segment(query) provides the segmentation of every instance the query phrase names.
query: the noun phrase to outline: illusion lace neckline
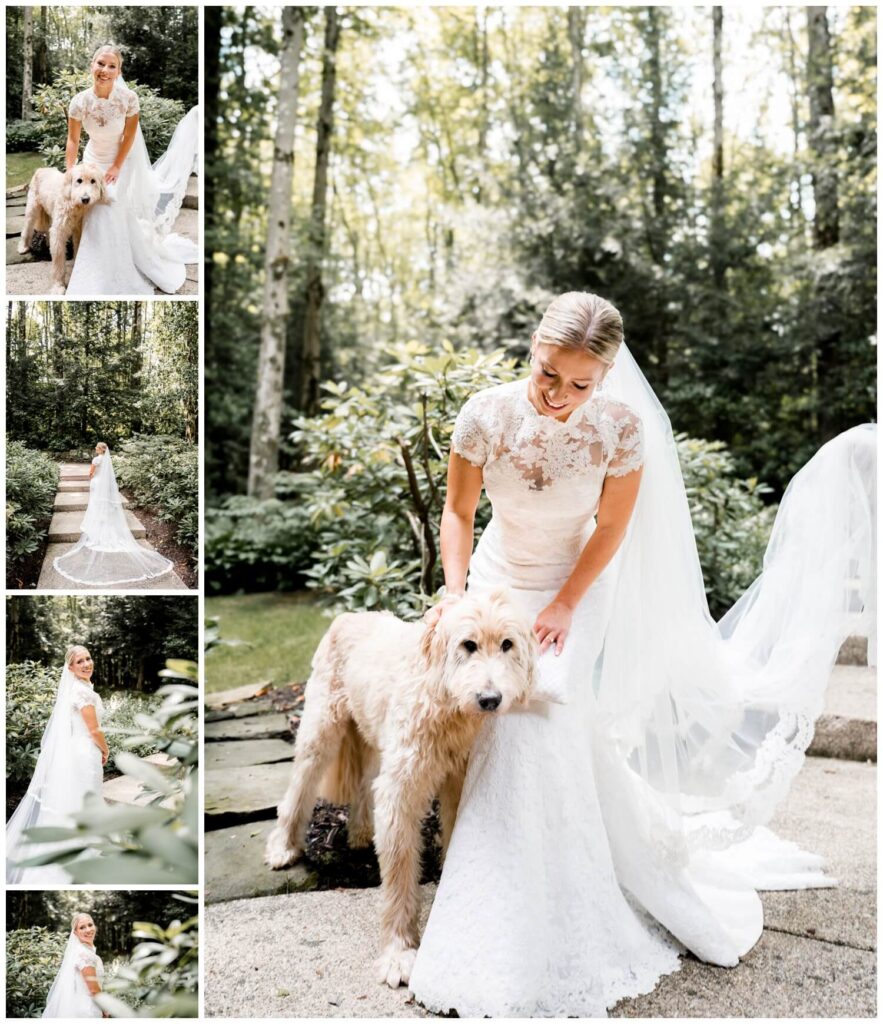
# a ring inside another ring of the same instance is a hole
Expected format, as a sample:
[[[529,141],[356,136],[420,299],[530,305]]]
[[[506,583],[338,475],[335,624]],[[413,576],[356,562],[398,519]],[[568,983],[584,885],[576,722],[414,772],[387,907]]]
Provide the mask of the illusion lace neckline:
[[[571,412],[567,419],[563,421],[540,412],[534,405],[529,397],[530,377],[519,380],[518,395],[522,403],[539,423],[554,425],[548,429],[570,428],[579,423],[587,416],[590,407],[595,406],[599,398],[597,391],[589,398]]]

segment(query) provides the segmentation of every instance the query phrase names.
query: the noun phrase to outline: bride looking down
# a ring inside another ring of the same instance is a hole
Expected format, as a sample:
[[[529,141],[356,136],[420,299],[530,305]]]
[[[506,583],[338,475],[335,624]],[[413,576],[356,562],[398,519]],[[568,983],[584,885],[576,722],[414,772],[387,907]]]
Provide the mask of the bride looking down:
[[[65,157],[67,170],[77,163],[82,128],[89,137],[82,160],[103,169],[111,203],[93,208],[84,220],[82,236],[66,295],[154,294],[155,287],[171,295],[184,285],[187,263],[198,263],[199,249],[193,242],[171,231],[197,158],[200,129],[198,107],[193,107],[178,125],[167,151],[151,166],[139,122],[139,99],[122,78],[122,53],[118,47],[106,43],[95,52],[91,64],[92,86],[75,95],[70,103]]]

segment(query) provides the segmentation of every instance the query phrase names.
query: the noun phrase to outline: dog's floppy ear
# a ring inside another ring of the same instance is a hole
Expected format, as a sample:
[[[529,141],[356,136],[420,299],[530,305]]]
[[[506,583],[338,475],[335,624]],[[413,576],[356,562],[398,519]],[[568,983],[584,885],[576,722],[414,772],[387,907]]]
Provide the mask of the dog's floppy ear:
[[[440,618],[434,625],[425,629],[421,642],[421,652],[427,670],[433,672],[440,671],[443,667],[445,659],[446,643],[445,629]]]
[[[518,703],[525,706],[531,702],[538,680],[538,660],[540,652],[539,643],[533,631],[532,624],[525,620],[522,630],[522,639],[524,654],[527,663],[526,668],[527,685]]]
[[[65,201],[70,202],[72,194],[73,175],[74,166],[64,172],[62,183],[62,194]]]
[[[99,171],[97,178],[99,193],[97,201],[100,204],[110,204],[110,199],[103,171]]]

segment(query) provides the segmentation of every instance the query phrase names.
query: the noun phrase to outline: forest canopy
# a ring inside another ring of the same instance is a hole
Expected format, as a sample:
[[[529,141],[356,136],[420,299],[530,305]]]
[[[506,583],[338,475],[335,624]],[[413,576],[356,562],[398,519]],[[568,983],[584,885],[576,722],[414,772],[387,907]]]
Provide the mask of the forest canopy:
[[[206,8],[206,141],[208,489],[213,498],[246,491],[261,334],[272,320],[265,293],[271,178],[278,147],[280,56],[295,84],[289,236],[271,271],[287,275],[279,469],[299,469],[301,453],[289,439],[295,413],[318,411],[317,380],[360,383],[402,343],[505,350],[523,359],[538,318],[552,295],[571,289],[596,291],[615,302],[623,313],[628,342],[680,433],[729,445],[740,475],[769,482],[776,492],[825,439],[875,415],[876,293],[876,10],[870,6],[814,8],[508,7],[306,8],[296,15],[261,6]],[[280,47],[282,17],[292,20],[285,51]]]

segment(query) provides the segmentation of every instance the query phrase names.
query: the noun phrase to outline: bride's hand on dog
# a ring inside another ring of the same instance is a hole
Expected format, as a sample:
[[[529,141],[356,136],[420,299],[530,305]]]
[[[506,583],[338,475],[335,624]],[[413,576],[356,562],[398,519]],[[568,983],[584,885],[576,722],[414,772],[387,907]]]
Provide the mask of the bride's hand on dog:
[[[114,164],[107,169],[104,176],[106,184],[114,184],[118,179],[121,168],[117,165]]]
[[[534,632],[540,644],[541,653],[545,652],[550,646],[554,646],[556,655],[561,653],[572,623],[572,611],[561,602],[553,601],[539,613],[533,627]]]
[[[424,624],[430,629],[434,628],[443,615],[445,610],[450,607],[459,600],[464,595],[456,594],[448,594],[440,601],[425,612],[423,618]]]

